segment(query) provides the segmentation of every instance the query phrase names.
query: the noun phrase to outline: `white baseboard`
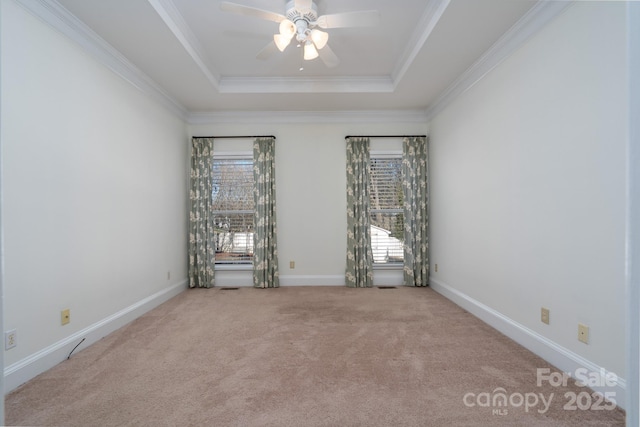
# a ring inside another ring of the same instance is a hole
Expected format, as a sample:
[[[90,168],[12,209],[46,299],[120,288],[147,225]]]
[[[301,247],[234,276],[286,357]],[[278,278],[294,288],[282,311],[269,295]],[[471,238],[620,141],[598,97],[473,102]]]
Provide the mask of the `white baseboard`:
[[[345,286],[345,275],[280,275],[280,286],[286,287],[289,286]]]
[[[345,275],[284,275],[280,274],[279,279],[280,287],[303,286],[345,286]],[[253,287],[253,275],[252,270],[221,270],[215,272],[215,287]]]
[[[148,297],[63,339],[9,366],[4,369],[4,388],[5,394],[38,375],[44,372],[65,360],[76,345],[84,338],[85,340],[78,350],[86,347],[96,342],[102,338],[120,328],[187,289],[187,281],[185,280]]]
[[[284,287],[297,286],[346,286],[344,275],[298,275],[280,274],[279,278],[280,286]],[[215,272],[215,287],[253,287],[253,277],[251,270],[221,270]],[[378,269],[374,271],[374,285],[400,286],[403,285],[403,271],[398,269]]]
[[[280,275],[280,286],[346,286],[345,275]],[[400,286],[404,284],[403,271],[398,269],[379,269],[374,271],[374,277],[373,282],[374,286],[379,286],[383,285],[390,286]]]
[[[567,349],[495,310],[440,281],[431,277],[429,286],[435,291],[469,312],[505,335],[564,372],[571,373],[573,378],[577,370],[581,369],[588,373],[608,374],[612,374],[602,367]],[[595,386],[590,388],[603,395],[607,392],[614,392],[615,399],[618,406],[625,409],[627,405],[626,398],[626,381],[618,376],[614,386],[608,387],[601,387]]]

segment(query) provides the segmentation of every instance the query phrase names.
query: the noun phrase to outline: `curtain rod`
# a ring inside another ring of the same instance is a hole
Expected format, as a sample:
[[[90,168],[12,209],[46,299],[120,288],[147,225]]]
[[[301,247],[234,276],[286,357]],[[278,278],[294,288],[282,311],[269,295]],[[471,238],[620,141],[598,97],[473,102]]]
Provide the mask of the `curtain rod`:
[[[224,139],[233,139],[258,138],[271,138],[276,139],[276,137],[272,135],[253,135],[241,136],[235,135],[233,136],[194,136],[191,138],[203,138]]]
[[[344,139],[353,138],[396,138],[415,137],[422,137],[426,138],[428,136],[426,135],[349,135],[344,137],[346,138]]]

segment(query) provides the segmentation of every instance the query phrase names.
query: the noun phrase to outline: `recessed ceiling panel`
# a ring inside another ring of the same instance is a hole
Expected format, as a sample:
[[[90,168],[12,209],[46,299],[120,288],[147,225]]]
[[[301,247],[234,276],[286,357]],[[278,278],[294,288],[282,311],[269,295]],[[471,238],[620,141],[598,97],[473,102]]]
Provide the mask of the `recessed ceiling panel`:
[[[316,76],[354,76],[365,75],[376,76],[389,75],[408,41],[428,2],[423,0],[406,0],[399,2],[390,2],[386,0],[320,0],[316,2],[319,15],[368,10],[380,10],[380,21],[375,27],[337,28],[325,30],[329,35],[328,44],[340,59],[340,64],[334,68],[327,68],[320,59],[303,61],[301,48],[297,48],[294,40],[283,53],[276,51],[267,61],[256,59],[256,55],[273,40],[273,35],[278,32],[278,24],[267,20],[220,11],[220,1],[202,0],[183,0],[174,2],[178,9],[204,47],[222,76],[242,76],[261,77],[277,75],[281,77]],[[285,0],[233,0],[234,3],[279,13],[285,14]],[[301,65],[306,69],[302,72],[298,71]]]

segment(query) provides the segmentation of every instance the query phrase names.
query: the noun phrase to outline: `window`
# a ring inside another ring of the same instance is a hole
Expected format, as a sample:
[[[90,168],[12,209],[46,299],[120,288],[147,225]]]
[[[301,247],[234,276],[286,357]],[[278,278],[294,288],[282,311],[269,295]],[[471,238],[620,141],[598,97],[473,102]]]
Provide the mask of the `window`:
[[[379,155],[371,154],[370,194],[371,241],[374,265],[394,265],[402,264],[404,259],[403,245],[404,239],[403,195],[402,184],[402,160],[401,155]]]
[[[212,194],[212,208],[214,216],[216,253],[215,258],[215,264],[251,264],[253,259],[254,208],[253,191],[253,161],[251,157],[233,158],[214,158],[212,172],[213,189]]]

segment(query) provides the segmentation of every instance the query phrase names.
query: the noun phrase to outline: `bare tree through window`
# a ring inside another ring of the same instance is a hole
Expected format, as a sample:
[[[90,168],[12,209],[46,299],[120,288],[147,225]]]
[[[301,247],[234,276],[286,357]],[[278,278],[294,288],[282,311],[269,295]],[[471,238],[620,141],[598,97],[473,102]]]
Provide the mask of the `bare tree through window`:
[[[241,159],[214,159],[212,171],[213,188],[212,193],[212,207],[215,225],[216,263],[220,264],[241,263],[252,263],[253,253],[254,212],[253,187],[253,162],[251,158],[243,158]]]

